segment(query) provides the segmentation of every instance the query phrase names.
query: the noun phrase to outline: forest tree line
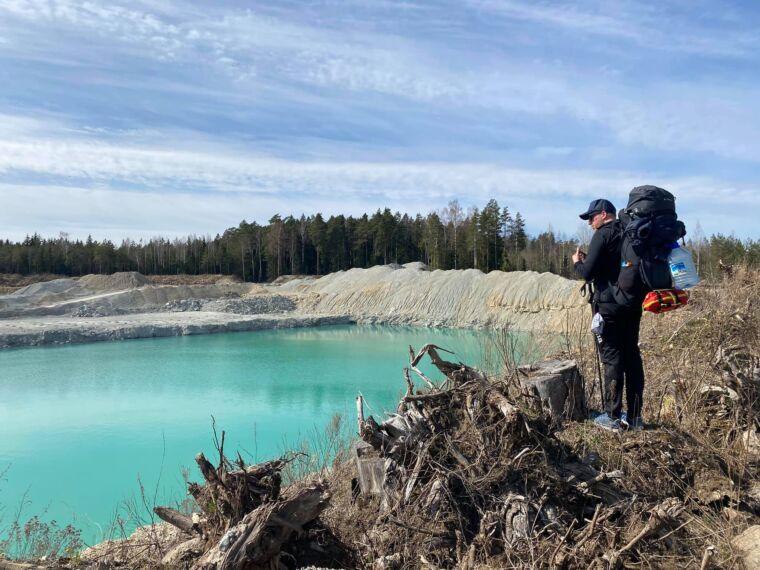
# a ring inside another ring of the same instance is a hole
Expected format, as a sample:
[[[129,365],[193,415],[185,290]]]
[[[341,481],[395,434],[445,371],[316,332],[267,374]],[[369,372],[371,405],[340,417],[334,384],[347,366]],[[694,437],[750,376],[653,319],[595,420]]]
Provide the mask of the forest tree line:
[[[285,274],[321,275],[340,270],[384,264],[422,261],[432,269],[526,270],[554,273],[572,278],[571,256],[577,245],[589,242],[591,230],[587,227],[571,238],[554,232],[551,228],[535,236],[527,235],[523,216],[492,199],[482,208],[472,207],[465,211],[456,200],[426,216],[394,213],[388,208],[358,217],[339,215],[326,219],[320,214],[299,217],[275,215],[265,224],[243,222],[213,237],[192,235],[183,239],[158,237],[136,241],[127,238],[118,245],[109,240],[71,240],[64,232],[55,238],[45,238],[35,233],[18,243],[0,239],[0,272],[25,274],[46,273],[74,276],[96,273],[108,274],[119,271],[137,271],[149,275],[186,274],[235,274],[245,281],[266,282]],[[716,235],[706,238],[697,224],[686,238],[701,274],[707,276],[717,275],[719,260],[726,264],[743,263],[760,266],[760,240],[741,240],[732,236]]]

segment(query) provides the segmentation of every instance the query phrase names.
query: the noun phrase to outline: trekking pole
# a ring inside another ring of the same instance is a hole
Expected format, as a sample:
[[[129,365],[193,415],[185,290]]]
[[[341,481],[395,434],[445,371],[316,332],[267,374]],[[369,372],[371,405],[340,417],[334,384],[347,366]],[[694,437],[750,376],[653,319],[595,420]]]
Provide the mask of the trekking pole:
[[[603,384],[601,368],[601,358],[598,339],[596,335],[592,333],[594,337],[593,341],[595,347],[597,375],[599,386],[600,392],[600,396],[602,407],[603,413],[605,409],[605,400]]]
[[[599,348],[599,338],[596,334],[592,332],[593,341],[595,348],[595,357],[598,381],[600,393],[600,398],[603,412],[605,409],[605,398],[604,391],[601,368],[601,356]],[[586,295],[592,312],[592,320],[595,314],[595,310],[593,300],[593,284],[590,282],[586,282],[583,286],[581,290],[584,295]]]

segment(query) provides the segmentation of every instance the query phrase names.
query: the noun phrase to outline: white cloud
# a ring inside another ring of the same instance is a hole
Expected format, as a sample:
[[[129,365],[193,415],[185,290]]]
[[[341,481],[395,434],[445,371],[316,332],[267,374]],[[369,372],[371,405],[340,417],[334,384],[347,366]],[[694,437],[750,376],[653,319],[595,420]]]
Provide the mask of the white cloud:
[[[644,49],[730,57],[756,57],[760,40],[753,29],[740,20],[734,20],[730,34],[717,27],[705,27],[693,19],[685,27],[683,17],[677,18],[669,11],[678,7],[666,4],[648,4],[635,0],[598,1],[592,0],[558,3],[517,0],[465,0],[470,7],[509,19],[529,22],[567,31],[616,39],[633,43]],[[713,24],[723,15],[719,9],[710,18]],[[698,14],[701,7],[689,5],[689,13]]]
[[[164,7],[169,12],[161,14],[127,8],[114,3],[100,3],[96,1],[56,0],[42,2],[34,0],[10,0],[0,6],[8,15],[25,20],[27,25],[64,32],[91,33],[110,44],[110,49],[119,51],[114,42],[128,44],[149,59],[201,62],[227,72],[233,71],[237,79],[253,76],[257,65],[268,69],[271,64],[299,79],[312,67],[352,60],[357,70],[373,63],[397,61],[404,58],[399,43],[410,50],[414,44],[401,38],[374,34],[352,36],[344,30],[332,30],[319,26],[308,26],[275,18],[252,10],[223,10],[209,6],[200,13],[172,5]]]
[[[559,192],[569,195],[582,196],[597,185],[594,179],[579,171],[534,171],[475,163],[401,163],[318,161],[300,161],[275,158],[221,148],[211,151],[170,150],[156,147],[129,147],[100,142],[82,142],[74,140],[33,140],[24,142],[0,142],[0,171],[20,175],[29,174],[111,184],[137,184],[147,188],[180,189],[194,188],[216,192],[275,194],[285,191],[302,193],[307,196],[346,195],[361,193],[398,197],[402,194],[409,197],[440,199],[466,192],[474,199],[482,200],[495,192],[507,192],[513,195],[550,196]],[[633,176],[612,174],[627,186],[634,181]]]
[[[753,235],[754,218],[749,212],[760,207],[757,189],[740,189],[711,180],[667,179],[656,180],[624,173],[594,172],[514,172],[499,186],[455,193],[440,191],[432,194],[393,189],[378,197],[359,195],[300,195],[296,200],[289,193],[199,193],[177,192],[169,194],[158,191],[131,192],[105,187],[86,188],[66,186],[0,185],[3,207],[0,211],[0,238],[17,240],[34,231],[52,237],[65,230],[74,238],[83,238],[90,234],[99,239],[148,238],[158,236],[179,237],[191,234],[213,235],[239,223],[243,219],[264,223],[275,213],[296,215],[313,213],[356,215],[386,207],[411,214],[424,213],[444,207],[449,200],[456,198],[465,206],[472,204],[482,207],[489,198],[494,197],[513,212],[520,211],[534,232],[550,226],[571,236],[578,225],[577,213],[582,212],[593,197],[608,196],[619,208],[623,206],[629,189],[634,185],[652,181],[667,187],[677,195],[680,215],[692,229],[698,220],[707,234],[736,232],[741,236]]]
[[[279,196],[284,193],[299,194],[308,199],[348,197],[359,194],[399,201],[409,199],[418,203],[443,201],[455,197],[480,203],[495,195],[536,199],[561,195],[576,198],[606,194],[613,190],[621,194],[636,185],[656,179],[701,203],[718,195],[728,204],[760,204],[760,193],[755,185],[739,185],[707,177],[674,177],[658,171],[540,167],[528,168],[482,161],[384,161],[381,157],[371,161],[324,159],[317,160],[281,158],[253,151],[244,146],[222,143],[190,133],[155,130],[124,131],[103,129],[77,129],[54,117],[39,119],[7,115],[0,117],[0,172],[18,179],[50,179],[89,186],[132,187],[168,193],[192,191],[219,195],[225,193]],[[565,155],[572,150],[565,147],[538,147],[535,153],[551,158]],[[631,137],[644,136],[647,131],[646,124],[631,129]],[[666,139],[663,144],[677,145]]]
[[[724,85],[696,82],[691,83],[670,81],[663,81],[654,93],[644,86],[599,109],[600,120],[612,128],[621,142],[665,150],[670,152],[685,151],[711,153],[728,158],[738,159],[756,163],[760,160],[760,141],[756,135],[760,130],[760,116],[751,110],[760,98],[760,93],[755,86]],[[648,97],[656,100],[647,102]]]
[[[572,3],[550,4],[535,2],[526,2],[510,0],[467,0],[468,4],[478,9],[501,15],[510,18],[577,30],[600,35],[619,37],[636,40],[641,40],[640,32],[617,17],[605,14],[600,11],[592,12]]]
[[[195,233],[216,233],[244,218],[264,222],[275,213],[359,214],[386,207],[414,214],[441,208],[451,199],[459,199],[462,204],[482,206],[490,197],[524,214],[532,228],[539,230],[549,225],[571,234],[577,223],[576,216],[592,198],[606,196],[621,208],[631,187],[649,182],[669,188],[678,196],[680,212],[693,222],[699,217],[707,233],[734,230],[746,235],[755,227],[750,212],[760,208],[760,188],[752,185],[741,186],[706,177],[673,177],[654,172],[575,169],[526,169],[487,163],[415,162],[411,163],[302,161],[272,158],[222,149],[187,151],[73,142],[38,142],[0,143],[0,168],[17,177],[28,171],[56,180],[71,180],[68,184],[37,185],[20,183],[0,185],[0,224],[6,236],[18,239],[32,230],[52,236],[63,230],[82,237],[89,233],[113,239]],[[125,191],[123,184],[139,185],[140,191]]]
[[[64,0],[9,0],[4,2],[1,9],[13,16],[19,17],[38,24],[42,21],[54,26],[91,30],[104,37],[137,43],[143,43],[167,56],[180,47],[182,43],[179,29],[174,25],[167,23],[148,13],[127,9],[115,4],[101,4],[97,2]]]

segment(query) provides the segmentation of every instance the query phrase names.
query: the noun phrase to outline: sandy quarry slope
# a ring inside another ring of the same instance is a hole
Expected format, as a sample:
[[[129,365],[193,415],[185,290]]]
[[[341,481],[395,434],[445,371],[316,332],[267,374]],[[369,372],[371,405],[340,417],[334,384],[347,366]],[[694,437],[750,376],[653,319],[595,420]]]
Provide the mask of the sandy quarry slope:
[[[144,275],[134,272],[87,276],[77,279],[62,279],[30,285],[9,295],[0,296],[0,347],[103,340],[272,328],[278,326],[278,319],[287,319],[288,326],[310,326],[316,323],[347,322],[459,327],[484,327],[509,325],[516,329],[563,332],[586,316],[588,309],[578,290],[578,283],[549,273],[523,272],[493,272],[485,274],[478,270],[429,271],[423,263],[410,263],[402,266],[394,264],[334,273],[319,278],[309,277],[282,279],[271,285],[226,282],[201,285],[154,285]],[[251,317],[245,323],[241,324],[241,316]]]
[[[428,271],[424,264],[416,262],[403,265],[389,265],[334,273],[315,280],[311,278],[291,280],[279,287],[281,293],[290,292],[300,294],[299,309],[314,314],[347,313],[360,322],[407,324],[431,326],[474,327],[511,325],[518,329],[564,330],[569,320],[574,321],[588,312],[587,304],[578,292],[579,283],[550,273],[493,271],[487,274],[475,269]]]

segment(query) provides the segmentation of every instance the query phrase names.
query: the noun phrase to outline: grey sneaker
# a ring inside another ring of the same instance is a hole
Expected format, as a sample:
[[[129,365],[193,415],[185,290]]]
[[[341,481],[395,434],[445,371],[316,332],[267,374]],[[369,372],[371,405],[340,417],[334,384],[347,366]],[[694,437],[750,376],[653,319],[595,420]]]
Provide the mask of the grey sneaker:
[[[632,419],[628,421],[627,413],[623,412],[620,419],[620,424],[622,429],[632,431],[641,431],[645,429],[644,425],[643,420],[640,416]]]
[[[621,429],[621,421],[618,419],[610,417],[607,413],[604,413],[594,418],[593,423],[601,428],[616,432]]]

